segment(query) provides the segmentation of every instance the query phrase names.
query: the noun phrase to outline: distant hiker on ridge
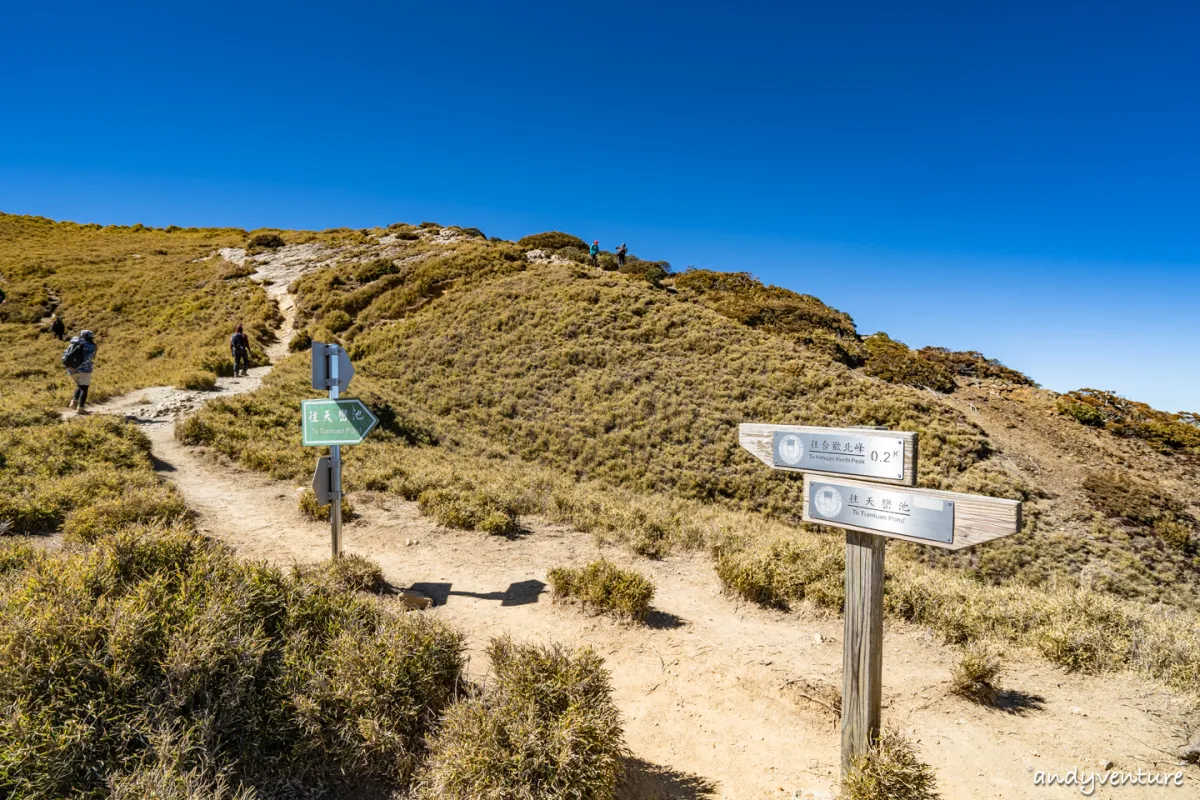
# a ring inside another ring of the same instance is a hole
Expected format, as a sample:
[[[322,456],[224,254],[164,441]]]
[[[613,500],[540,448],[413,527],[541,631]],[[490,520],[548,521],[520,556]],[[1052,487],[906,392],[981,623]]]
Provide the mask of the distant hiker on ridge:
[[[619,267],[625,267],[627,250],[626,244],[623,241],[616,251],[615,250]]]
[[[51,327],[51,332],[59,341],[63,340],[65,333],[65,325],[61,317],[62,316],[55,314],[53,320]]]
[[[239,371],[243,376],[248,375],[247,369],[250,343],[248,337],[243,331],[243,326],[239,323],[230,341],[231,353],[235,364],[234,377],[239,376]]]
[[[592,266],[598,266],[598,261],[599,247],[598,240],[595,240],[590,247],[589,252],[590,262]]]
[[[77,387],[69,407],[76,409],[77,416],[86,414],[85,406],[94,367],[94,361],[98,348],[94,341],[94,333],[89,330],[84,330],[77,336],[72,338],[61,359],[64,366]]]

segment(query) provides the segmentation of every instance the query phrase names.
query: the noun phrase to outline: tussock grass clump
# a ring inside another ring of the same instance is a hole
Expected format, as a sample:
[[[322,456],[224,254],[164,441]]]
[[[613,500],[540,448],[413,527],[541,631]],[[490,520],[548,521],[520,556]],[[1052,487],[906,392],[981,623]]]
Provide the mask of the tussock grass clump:
[[[238,560],[228,547],[179,527],[123,528],[98,538],[93,546],[30,558],[0,581],[0,753],[0,796],[108,798],[111,790],[129,796],[141,789],[181,798],[220,796],[217,775],[225,777],[230,796],[295,797],[372,786],[404,790],[424,751],[424,740],[456,694],[464,662],[461,636],[437,620],[418,614],[393,615],[380,599],[344,587],[339,582]]]
[[[557,646],[518,645],[508,637],[493,640],[487,651],[491,664],[491,678],[475,695],[451,707],[439,731],[430,739],[430,754],[419,780],[421,800],[474,800],[478,798],[560,800],[608,800],[614,796],[626,752],[619,713],[613,701],[609,677],[600,656],[589,648],[572,653]]]
[[[384,587],[386,583],[380,565],[360,555],[352,554],[322,562],[318,565],[293,566],[293,573],[298,577],[318,582],[327,581],[338,587],[354,591],[377,592]]]
[[[199,391],[210,391],[216,389],[216,375],[211,372],[200,370],[196,370],[183,373],[175,380],[175,386],[180,389]]]
[[[786,608],[796,602],[806,599],[821,607],[840,610],[844,603],[844,554],[836,536],[809,535],[790,538],[775,538],[760,542],[749,541],[742,537],[728,537],[713,547],[716,572],[726,592],[764,606]]]
[[[191,512],[176,489],[171,485],[164,483],[150,486],[134,485],[126,487],[120,494],[74,510],[66,518],[61,529],[67,541],[78,544],[91,544],[111,531],[133,525],[161,525],[168,526],[191,519]]]
[[[518,534],[521,530],[518,506],[506,497],[481,489],[447,487],[425,490],[416,498],[421,512],[434,518],[440,524],[450,528],[465,530],[477,530],[496,535],[509,536]]]
[[[856,760],[843,779],[840,787],[839,800],[936,800],[939,796],[936,791],[936,780],[932,768],[918,759],[915,746],[897,730],[885,730],[867,754]]]
[[[1003,670],[1002,662],[998,653],[985,643],[975,642],[967,646],[960,654],[953,668],[950,689],[951,693],[981,704],[990,705],[995,704],[1000,690],[999,680]]]
[[[319,504],[315,494],[311,488],[306,488],[299,495],[298,506],[302,516],[311,521],[328,521],[330,517],[331,503]],[[340,503],[343,522],[354,518],[354,510],[344,491]]]
[[[600,559],[580,568],[561,566],[550,569],[546,575],[555,598],[579,602],[585,607],[637,621],[644,621],[650,612],[655,588],[651,581],[636,571],[622,569],[606,559]]]
[[[127,493],[139,490],[157,491],[161,483],[153,470],[149,442],[140,430],[113,417],[94,416],[56,424],[0,429],[0,480],[7,489],[0,493],[0,523],[7,523],[9,532],[16,534],[41,534],[57,530],[74,511],[95,507],[99,513]]]

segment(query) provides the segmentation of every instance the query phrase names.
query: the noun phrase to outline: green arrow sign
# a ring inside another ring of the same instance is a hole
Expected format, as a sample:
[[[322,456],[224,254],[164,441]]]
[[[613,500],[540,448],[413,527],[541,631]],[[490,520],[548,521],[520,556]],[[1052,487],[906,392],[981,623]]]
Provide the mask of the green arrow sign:
[[[359,399],[316,399],[302,401],[303,433],[303,446],[351,445],[360,444],[378,422],[377,418]]]

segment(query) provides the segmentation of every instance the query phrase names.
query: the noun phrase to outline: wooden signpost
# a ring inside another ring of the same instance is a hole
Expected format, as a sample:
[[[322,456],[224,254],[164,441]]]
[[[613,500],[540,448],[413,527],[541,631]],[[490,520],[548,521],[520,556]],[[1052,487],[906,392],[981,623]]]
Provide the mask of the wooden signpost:
[[[846,551],[841,766],[843,778],[855,759],[866,753],[879,734],[881,718],[883,602],[885,537],[956,550],[1017,533],[1021,525],[1021,505],[1019,501],[916,488],[917,433],[857,428],[832,428],[744,423],[739,426],[739,444],[773,469],[805,473],[802,520],[846,529]]]

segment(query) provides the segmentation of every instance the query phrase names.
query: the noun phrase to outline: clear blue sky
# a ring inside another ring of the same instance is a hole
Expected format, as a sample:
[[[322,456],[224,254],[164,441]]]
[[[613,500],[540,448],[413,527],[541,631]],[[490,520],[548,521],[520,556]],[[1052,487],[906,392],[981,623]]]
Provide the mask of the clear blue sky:
[[[557,228],[671,264],[751,271],[764,280],[817,296],[852,315],[864,333],[882,330],[910,344],[982,350],[1055,389],[1105,388],[1173,410],[1200,410],[1200,6],[1193,2],[958,2],[941,3],[336,3],[9,3],[0,26],[0,210],[81,221],[286,228],[366,227],[400,221],[471,225],[506,238]]]

